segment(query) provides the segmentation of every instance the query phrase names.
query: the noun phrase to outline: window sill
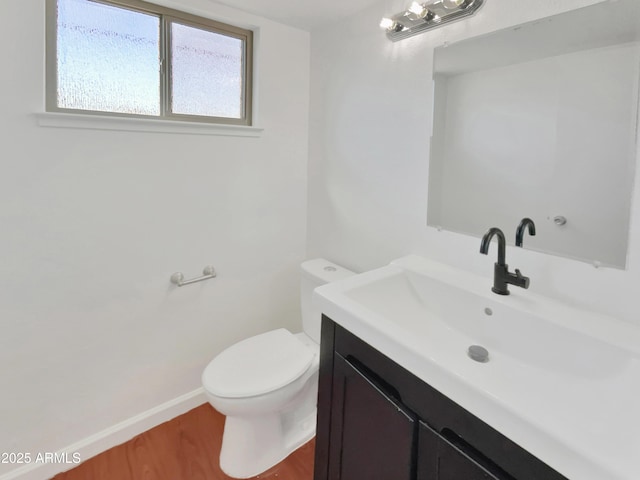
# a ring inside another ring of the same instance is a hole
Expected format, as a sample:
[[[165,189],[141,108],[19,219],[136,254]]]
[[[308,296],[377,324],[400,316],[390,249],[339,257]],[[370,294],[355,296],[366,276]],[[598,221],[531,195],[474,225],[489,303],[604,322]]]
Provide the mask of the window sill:
[[[193,122],[174,121],[159,119],[132,118],[102,115],[93,115],[69,113],[40,112],[35,114],[39,126],[45,127],[104,130],[157,133],[228,136],[245,137],[260,137],[264,129],[259,127],[203,123]]]

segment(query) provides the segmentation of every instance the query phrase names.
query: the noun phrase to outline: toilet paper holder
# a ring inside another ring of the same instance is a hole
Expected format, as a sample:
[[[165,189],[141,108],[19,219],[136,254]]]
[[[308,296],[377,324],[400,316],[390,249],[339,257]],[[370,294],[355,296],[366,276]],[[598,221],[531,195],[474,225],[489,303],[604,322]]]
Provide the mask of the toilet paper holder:
[[[208,265],[204,267],[202,276],[187,280],[184,280],[184,275],[180,272],[176,272],[172,274],[170,278],[170,282],[180,287],[213,278],[217,275],[213,266]]]

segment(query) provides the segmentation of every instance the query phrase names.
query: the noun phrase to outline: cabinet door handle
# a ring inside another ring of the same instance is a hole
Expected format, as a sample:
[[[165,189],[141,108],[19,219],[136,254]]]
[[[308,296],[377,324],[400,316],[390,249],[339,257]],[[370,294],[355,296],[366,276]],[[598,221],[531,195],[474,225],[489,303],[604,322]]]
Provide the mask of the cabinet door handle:
[[[401,396],[397,389],[387,382],[361,362],[349,354],[344,360],[361,375],[387,396],[394,400],[394,403],[402,402]]]
[[[517,480],[505,471],[499,466],[476,448],[470,444],[452,430],[448,428],[444,428],[440,433],[441,438],[451,447],[458,451],[469,458],[480,466],[490,474],[499,480]]]

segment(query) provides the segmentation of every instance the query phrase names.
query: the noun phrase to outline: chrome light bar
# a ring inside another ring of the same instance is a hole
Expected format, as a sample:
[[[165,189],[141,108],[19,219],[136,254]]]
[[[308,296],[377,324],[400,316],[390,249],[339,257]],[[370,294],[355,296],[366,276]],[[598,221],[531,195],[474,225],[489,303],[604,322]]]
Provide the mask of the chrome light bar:
[[[422,3],[415,1],[406,10],[391,17],[382,18],[380,25],[386,32],[388,38],[393,41],[404,39],[447,24],[474,14],[483,4],[485,0],[437,0],[432,2]]]

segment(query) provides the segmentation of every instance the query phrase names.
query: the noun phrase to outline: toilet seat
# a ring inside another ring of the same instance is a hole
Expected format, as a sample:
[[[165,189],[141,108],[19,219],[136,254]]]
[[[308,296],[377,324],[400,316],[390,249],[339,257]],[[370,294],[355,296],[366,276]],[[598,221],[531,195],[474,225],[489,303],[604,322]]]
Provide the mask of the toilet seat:
[[[286,386],[301,376],[311,365],[314,355],[311,349],[304,345],[299,339],[286,329],[277,329],[240,341],[222,352],[209,363],[202,376],[203,386],[214,395],[225,398],[238,398],[262,395]]]

